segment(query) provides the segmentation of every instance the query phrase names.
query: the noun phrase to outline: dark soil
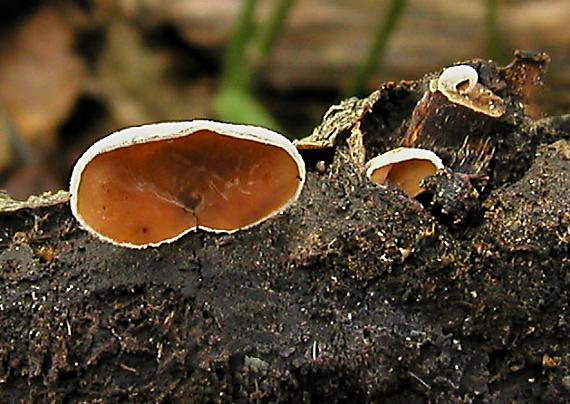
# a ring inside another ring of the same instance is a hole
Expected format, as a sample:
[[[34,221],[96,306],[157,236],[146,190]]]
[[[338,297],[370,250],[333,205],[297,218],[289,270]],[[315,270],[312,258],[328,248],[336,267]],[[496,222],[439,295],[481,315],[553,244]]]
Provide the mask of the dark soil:
[[[334,147],[321,152],[327,166],[310,164],[306,186],[298,202],[286,212],[254,228],[228,236],[195,232],[170,245],[138,251],[103,243],[79,228],[66,203],[7,211],[0,214],[0,402],[409,402],[562,402],[570,399],[569,301],[570,271],[570,144],[561,119],[535,121],[509,116],[509,134],[521,139],[526,134],[524,148],[498,148],[488,167],[490,179],[480,191],[478,209],[460,226],[451,226],[426,207],[395,189],[370,184],[352,158],[345,141],[352,128],[344,128]],[[378,116],[377,106],[355,121],[355,127],[372,117],[391,133],[404,133],[411,117],[407,100],[397,104],[396,96],[420,90],[423,86],[404,84],[389,94],[394,99],[393,114]],[[516,163],[509,175],[492,176],[495,160]],[[363,125],[364,144],[398,146],[390,137],[373,141]],[[318,160],[320,151],[312,152],[311,159]]]

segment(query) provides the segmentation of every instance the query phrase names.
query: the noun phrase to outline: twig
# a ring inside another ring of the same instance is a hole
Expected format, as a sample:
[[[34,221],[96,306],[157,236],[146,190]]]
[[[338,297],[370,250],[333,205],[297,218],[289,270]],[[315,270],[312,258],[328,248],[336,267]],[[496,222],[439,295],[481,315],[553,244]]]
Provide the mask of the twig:
[[[418,376],[411,371],[408,371],[409,375],[415,379],[421,384],[428,390],[431,390],[431,386],[426,382]]]

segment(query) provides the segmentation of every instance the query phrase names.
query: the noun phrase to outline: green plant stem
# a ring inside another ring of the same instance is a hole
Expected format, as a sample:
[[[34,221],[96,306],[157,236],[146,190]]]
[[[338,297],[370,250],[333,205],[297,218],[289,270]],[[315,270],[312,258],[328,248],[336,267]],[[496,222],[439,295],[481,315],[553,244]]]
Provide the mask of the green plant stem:
[[[221,87],[241,88],[246,84],[245,73],[246,66],[245,59],[245,49],[250,38],[253,25],[253,18],[258,0],[244,0],[243,8],[232,33],[231,39],[227,50],[221,80]]]
[[[253,80],[257,77],[269,59],[277,36],[289,11],[294,0],[276,0],[275,5],[272,9],[267,23],[262,26],[258,34],[252,38],[254,24],[253,17],[259,0],[244,0],[243,7],[233,32],[227,51],[220,85],[214,97],[213,104],[213,110],[219,118],[230,122],[260,125],[281,131],[279,125],[263,105],[256,100],[251,90]]]
[[[497,21],[497,7],[496,0],[485,0],[485,15],[484,19],[485,21],[486,43],[487,51],[490,57],[496,61],[501,61],[502,57],[502,53],[500,49],[500,37],[498,32]]]
[[[266,23],[261,26],[256,36],[252,40],[249,54],[250,60],[249,68],[245,77],[245,82],[247,86],[251,86],[252,82],[258,77],[260,73],[267,65],[273,50],[276,38],[279,33],[282,29],[283,25],[295,0],[275,0]]]
[[[385,51],[388,41],[396,26],[405,8],[406,0],[391,0],[389,8],[384,18],[379,25],[368,53],[362,62],[357,68],[346,88],[343,95],[346,97],[357,95],[362,91],[371,75],[378,67]]]

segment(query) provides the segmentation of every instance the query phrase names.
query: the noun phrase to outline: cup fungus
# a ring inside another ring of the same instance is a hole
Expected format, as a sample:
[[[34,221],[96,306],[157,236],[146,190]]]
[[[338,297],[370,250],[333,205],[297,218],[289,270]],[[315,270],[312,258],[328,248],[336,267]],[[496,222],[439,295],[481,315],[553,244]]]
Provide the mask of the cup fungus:
[[[373,182],[380,185],[390,185],[402,190],[408,196],[412,198],[423,192],[420,184],[423,179],[434,174],[444,167],[440,158],[434,153],[428,150],[415,148],[405,148],[401,147],[387,152],[374,158],[367,163],[367,167],[366,176]]]
[[[437,89],[443,93],[449,93],[449,92],[461,94],[467,94],[473,90],[478,81],[478,73],[474,68],[468,65],[460,65],[446,68],[437,80]]]
[[[489,89],[478,82],[478,73],[472,66],[466,65],[459,65],[446,68],[441,74],[437,80],[430,81],[430,89],[432,92],[439,91],[450,101],[486,115],[497,118],[501,116],[505,113],[506,109],[504,100],[495,94]]]
[[[302,159],[293,144],[284,136],[264,128],[200,120],[187,122],[168,122],[128,128],[115,132],[92,145],[78,160],[71,175],[70,188],[72,212],[83,227],[100,238],[118,245],[134,248],[143,248],[173,241],[198,227],[208,231],[229,233],[251,227],[281,212],[298,198],[305,180],[305,167]]]

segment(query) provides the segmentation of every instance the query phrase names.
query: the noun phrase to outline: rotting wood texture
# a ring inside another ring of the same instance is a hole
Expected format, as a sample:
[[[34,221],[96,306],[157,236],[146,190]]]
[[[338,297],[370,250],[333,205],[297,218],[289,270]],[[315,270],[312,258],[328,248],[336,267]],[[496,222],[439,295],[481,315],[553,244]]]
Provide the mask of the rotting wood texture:
[[[570,219],[570,152],[568,116],[533,120],[526,115],[523,87],[537,80],[548,58],[520,54],[510,66],[500,69],[490,62],[477,60],[465,62],[477,68],[484,85],[486,75],[504,83],[494,90],[507,104],[506,115],[495,120],[451,104],[428,107],[420,118],[417,111],[435,73],[413,82],[385,83],[365,101],[340,104],[311,137],[322,142],[316,147],[302,149],[309,169],[306,185],[298,202],[283,214],[246,231],[224,236],[195,232],[171,244],[139,251],[128,250],[96,240],[78,227],[62,194],[20,205],[3,196],[0,218],[0,402],[36,401],[231,402],[450,401],[562,401],[570,393],[568,312]],[[394,188],[376,186],[366,179],[362,167],[368,159],[399,145],[413,129],[422,146],[436,149],[452,173],[428,178],[428,197],[417,202]],[[467,211],[457,204],[462,226],[455,226],[435,205],[456,203],[462,180],[478,192]],[[474,155],[465,139],[483,139],[489,157],[470,165],[456,164]]]

